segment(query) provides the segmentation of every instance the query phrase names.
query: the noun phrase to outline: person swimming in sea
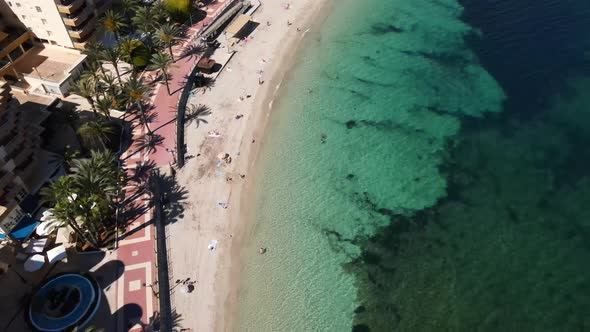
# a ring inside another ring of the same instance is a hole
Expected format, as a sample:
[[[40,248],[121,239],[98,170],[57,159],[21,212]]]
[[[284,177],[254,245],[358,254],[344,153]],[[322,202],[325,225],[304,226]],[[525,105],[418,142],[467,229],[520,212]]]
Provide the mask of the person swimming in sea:
[[[327,137],[327,135],[323,133],[320,135],[321,139],[321,143],[326,143]]]

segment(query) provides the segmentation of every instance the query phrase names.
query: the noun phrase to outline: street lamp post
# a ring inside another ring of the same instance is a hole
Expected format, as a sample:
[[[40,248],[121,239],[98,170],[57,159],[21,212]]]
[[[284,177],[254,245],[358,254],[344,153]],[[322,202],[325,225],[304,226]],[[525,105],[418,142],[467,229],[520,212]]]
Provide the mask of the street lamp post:
[[[177,162],[175,154],[176,150],[177,149],[172,149],[166,148],[165,150],[171,154],[174,164],[178,163]]]
[[[150,284],[143,283],[143,286],[146,287],[150,287],[152,291],[154,296],[157,297],[159,297],[158,291],[154,290],[153,286],[158,284],[158,281],[156,281]]]

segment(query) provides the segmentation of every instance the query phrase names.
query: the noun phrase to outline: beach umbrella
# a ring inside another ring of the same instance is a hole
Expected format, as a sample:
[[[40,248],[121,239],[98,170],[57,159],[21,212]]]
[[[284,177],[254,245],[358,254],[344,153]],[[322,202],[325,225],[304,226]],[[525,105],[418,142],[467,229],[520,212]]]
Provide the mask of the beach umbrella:
[[[54,219],[52,220],[46,221],[41,223],[36,229],[36,233],[40,236],[44,236],[48,235],[52,233],[60,226],[60,222]]]
[[[41,217],[38,219],[41,221],[49,221],[56,220],[55,216],[53,214],[52,209],[48,209],[43,212]]]
[[[190,293],[190,289],[189,289],[188,285],[183,285],[180,289],[181,292],[186,294]]]
[[[27,259],[24,264],[24,270],[28,272],[33,272],[38,270],[42,268],[45,263],[45,258],[44,256],[39,254],[35,254]]]

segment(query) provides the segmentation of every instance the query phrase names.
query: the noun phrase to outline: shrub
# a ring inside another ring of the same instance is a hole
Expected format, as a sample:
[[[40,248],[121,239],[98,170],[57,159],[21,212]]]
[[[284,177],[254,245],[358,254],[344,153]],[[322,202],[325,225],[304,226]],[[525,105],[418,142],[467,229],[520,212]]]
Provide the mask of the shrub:
[[[165,8],[168,12],[173,20],[179,22],[183,22],[188,19],[190,14],[191,14],[192,2],[191,0],[165,0]]]

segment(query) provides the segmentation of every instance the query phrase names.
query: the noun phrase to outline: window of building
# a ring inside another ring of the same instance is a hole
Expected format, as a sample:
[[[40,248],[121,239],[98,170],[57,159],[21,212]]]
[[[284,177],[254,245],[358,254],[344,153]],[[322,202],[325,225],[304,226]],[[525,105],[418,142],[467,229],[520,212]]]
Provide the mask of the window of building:
[[[47,30],[47,32],[48,36],[52,36],[53,35],[52,31]]]
[[[41,7],[37,6],[35,7],[37,12],[42,12]]]
[[[21,4],[19,3],[15,3],[16,5],[16,7],[21,7]]]
[[[44,25],[47,24],[47,20],[45,19],[41,19],[41,20]]]

